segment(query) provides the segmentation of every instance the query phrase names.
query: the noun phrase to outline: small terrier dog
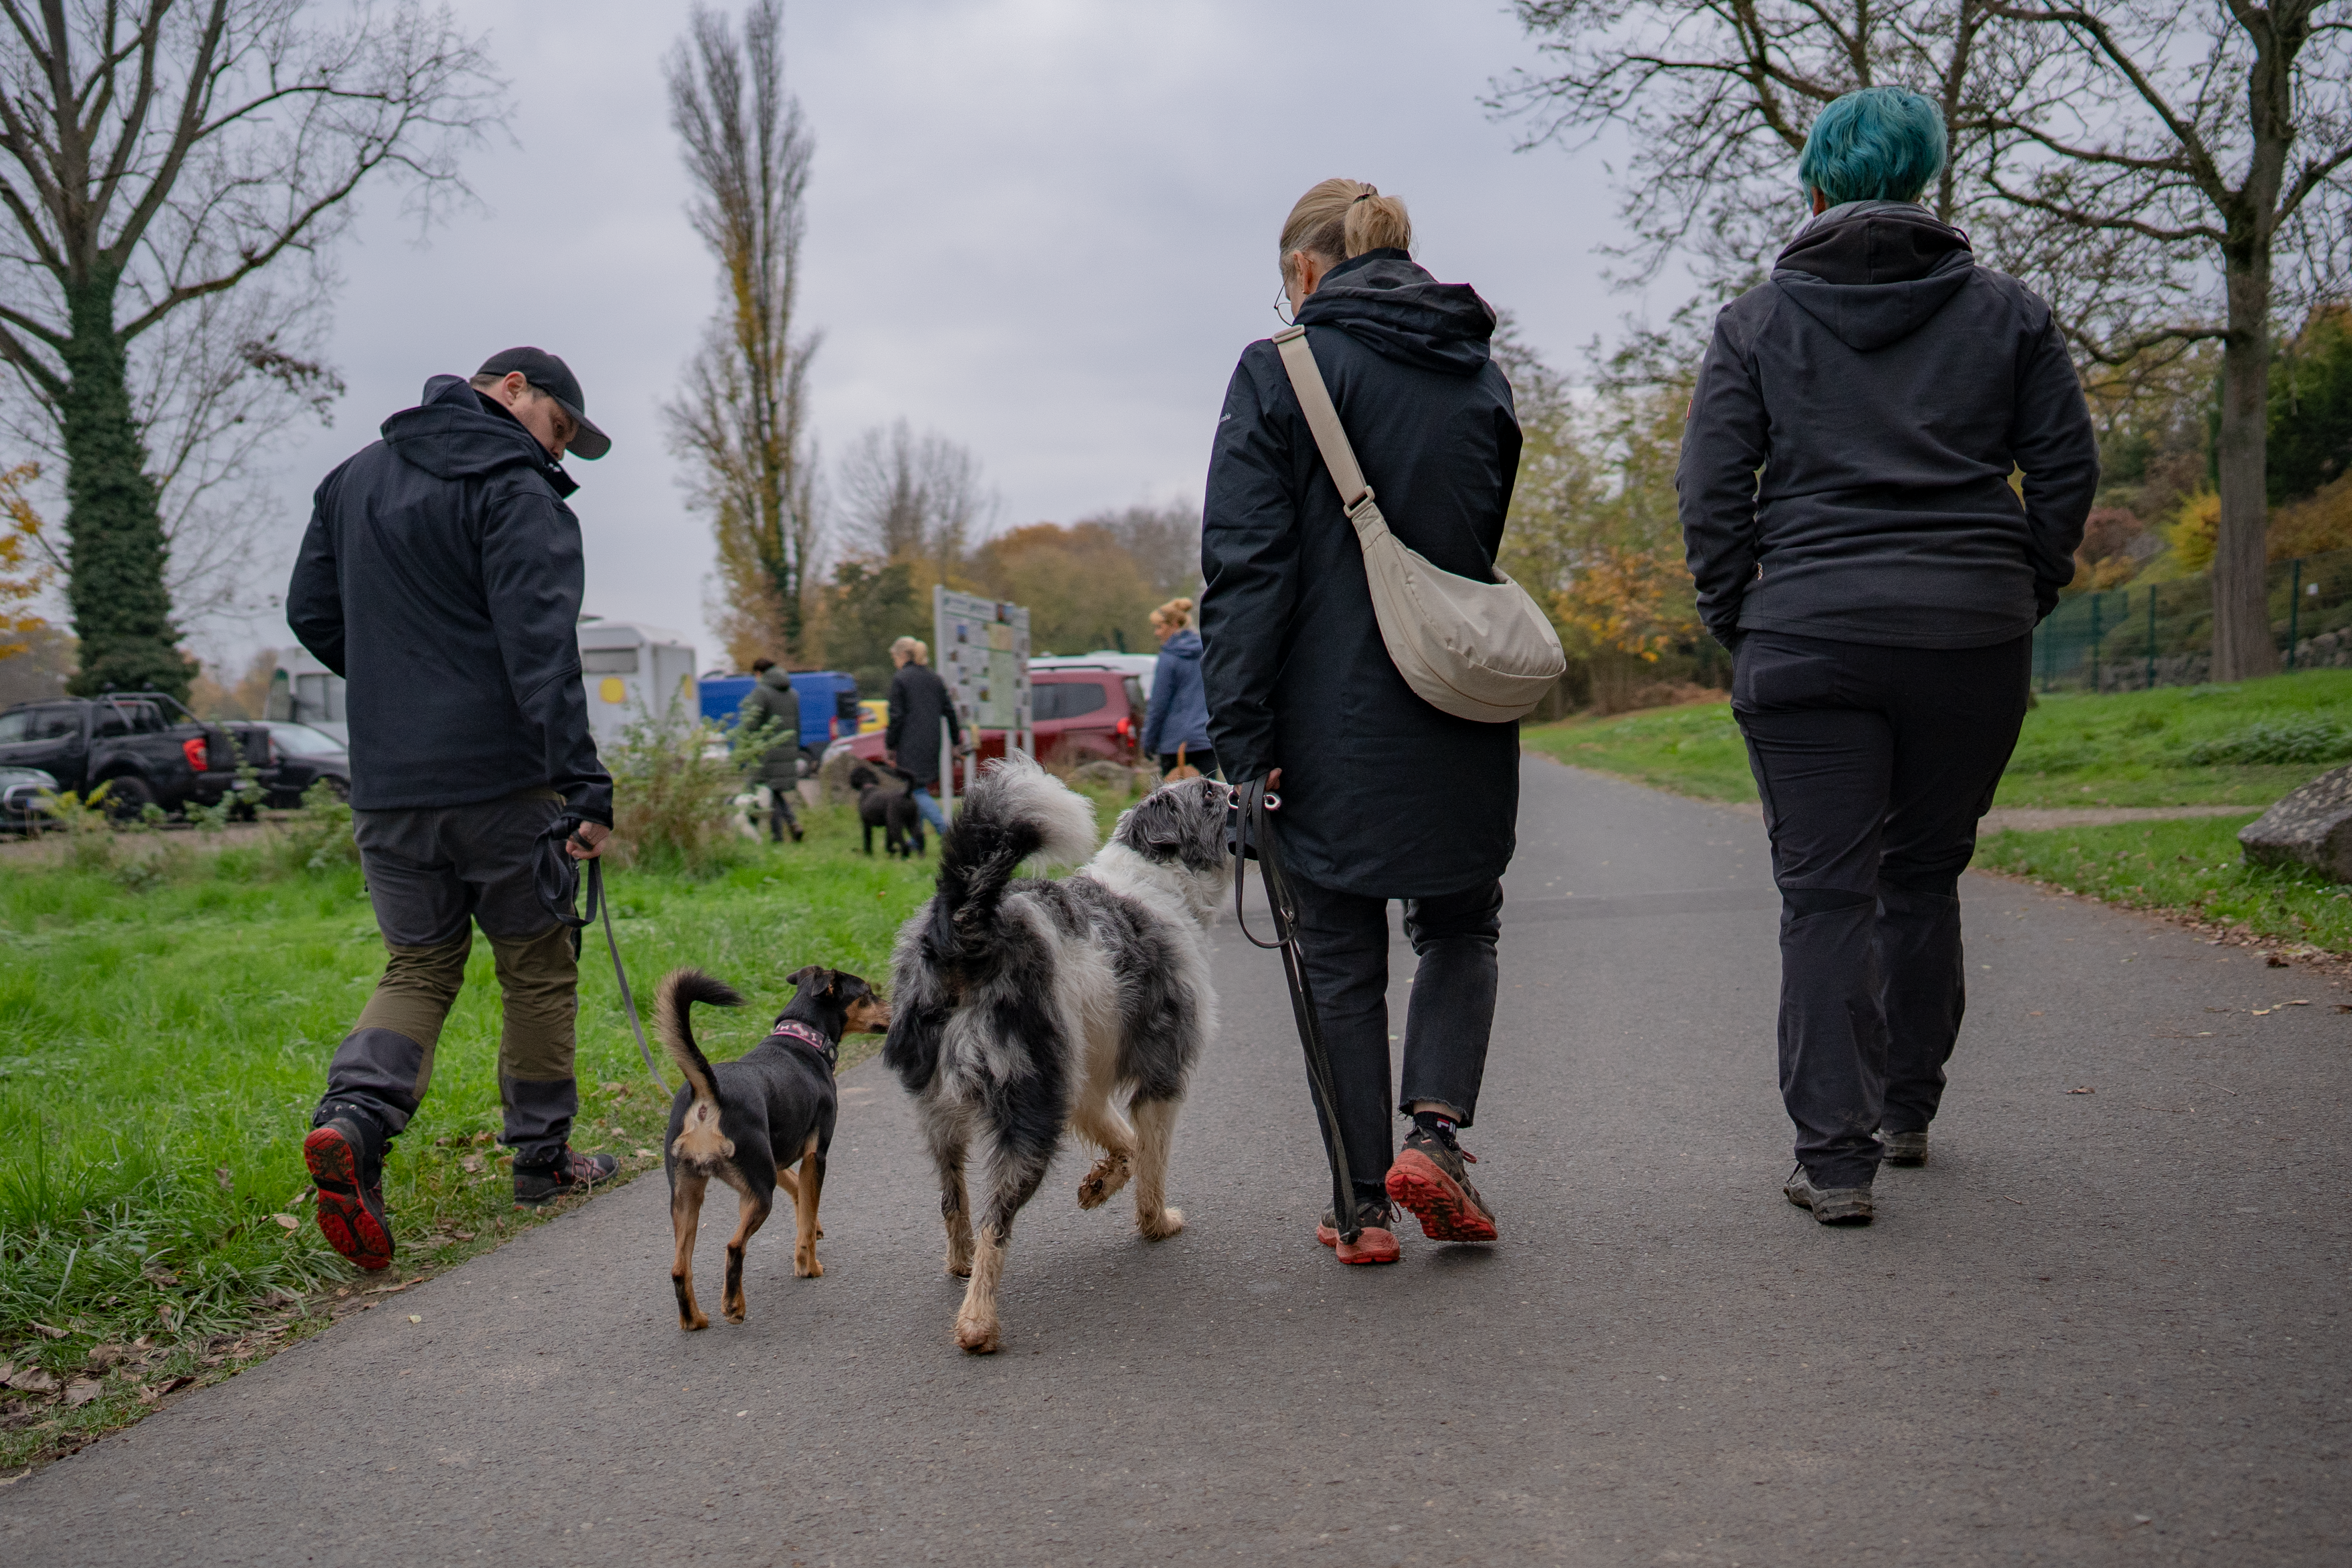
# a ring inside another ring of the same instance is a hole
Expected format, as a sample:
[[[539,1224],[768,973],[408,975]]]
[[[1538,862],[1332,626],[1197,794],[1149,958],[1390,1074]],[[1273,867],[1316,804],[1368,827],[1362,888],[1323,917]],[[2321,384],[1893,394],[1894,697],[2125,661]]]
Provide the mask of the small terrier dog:
[[[837,1109],[834,1072],[840,1040],[847,1033],[883,1033],[889,1026],[890,1011],[864,979],[845,972],[809,965],[790,977],[797,991],[765,1040],[737,1060],[713,1067],[692,1037],[689,1015],[692,1003],[737,1007],[745,1000],[728,984],[694,967],[677,969],[661,981],[655,1007],[658,1032],[685,1080],[674,1100],[665,1148],[676,1247],[672,1276],[682,1330],[698,1331],[709,1326],[693,1291],[692,1258],[706,1188],[713,1177],[736,1190],[740,1199],[739,1224],[729,1244],[722,1315],[740,1324],[747,1311],[742,1275],[746,1247],[772,1211],[773,1193],[780,1184],[794,1203],[797,1226],[793,1271],[801,1278],[820,1277],[818,1206]],[[798,1177],[784,1167],[798,1162]]]

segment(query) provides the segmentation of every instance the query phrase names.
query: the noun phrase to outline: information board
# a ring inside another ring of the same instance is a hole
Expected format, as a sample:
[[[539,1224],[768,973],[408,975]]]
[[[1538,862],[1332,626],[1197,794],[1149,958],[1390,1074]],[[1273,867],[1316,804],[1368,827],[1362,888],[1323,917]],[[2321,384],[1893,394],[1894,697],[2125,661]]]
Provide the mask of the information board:
[[[961,722],[968,728],[1006,730],[1026,735],[1032,725],[1032,699],[1027,666],[1030,648],[1029,613],[1025,607],[934,586],[935,640],[934,668],[950,690]]]

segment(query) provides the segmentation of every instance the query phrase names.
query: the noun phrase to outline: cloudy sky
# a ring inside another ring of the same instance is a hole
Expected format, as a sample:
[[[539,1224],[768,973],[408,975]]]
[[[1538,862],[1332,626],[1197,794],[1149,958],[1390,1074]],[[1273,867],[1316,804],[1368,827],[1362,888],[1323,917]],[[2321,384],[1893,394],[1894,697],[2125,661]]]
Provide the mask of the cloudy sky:
[[[1276,231],[1296,195],[1332,174],[1370,180],[1410,203],[1423,265],[1517,314],[1529,339],[1565,368],[1630,313],[1661,316],[1678,300],[1611,292],[1603,279],[1614,207],[1601,152],[1512,151],[1525,127],[1494,121],[1478,102],[1492,79],[1536,58],[1505,6],[1479,0],[799,0],[788,7],[789,79],[816,138],[801,310],[824,338],[813,372],[814,429],[828,463],[865,429],[902,417],[971,447],[1000,499],[999,526],[1072,519],[1134,502],[1198,498],[1223,386],[1243,345],[1275,330]],[[313,485],[436,372],[467,372],[496,348],[530,342],[566,356],[615,446],[603,461],[573,464],[588,555],[588,610],[689,632],[709,664],[719,654],[703,624],[713,556],[704,521],[684,510],[657,414],[715,301],[713,268],[689,232],[659,65],[684,26],[688,6],[641,0],[465,0],[512,90],[514,142],[484,148],[467,166],[483,204],[415,243],[388,192],[376,195],[345,249],[331,355],[350,386],[331,429],[309,428],[288,447],[270,583],[290,563]],[[271,617],[206,639],[216,656],[289,638]]]

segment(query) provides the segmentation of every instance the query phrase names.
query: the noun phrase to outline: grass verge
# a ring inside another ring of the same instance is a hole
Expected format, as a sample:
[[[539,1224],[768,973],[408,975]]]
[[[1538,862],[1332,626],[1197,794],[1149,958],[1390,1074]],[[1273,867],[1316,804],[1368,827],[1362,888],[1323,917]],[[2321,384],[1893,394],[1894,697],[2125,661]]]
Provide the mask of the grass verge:
[[[2053,694],[2027,714],[2019,744],[1996,795],[1996,807],[2134,806],[2242,804],[2258,809],[2352,756],[2352,671],[2324,668],[2234,684],[2100,695]],[[1745,803],[1757,797],[1746,754],[1727,701],[1592,721],[1575,720],[1522,730],[1522,744],[1567,763],[1617,774],[1654,787],[1707,800]]]
[[[383,952],[358,871],[314,824],[296,823],[285,834],[200,855],[73,842],[61,866],[11,865],[0,882],[0,1468],[57,1454],[142,1414],[180,1386],[215,1378],[572,1205],[514,1212],[506,1158],[497,1145],[497,992],[488,943],[477,942],[463,991],[439,1044],[430,1097],[388,1158],[384,1184],[400,1252],[393,1271],[362,1278],[324,1247],[310,1216],[299,1145],[330,1057],[380,973]],[[641,1003],[667,968],[691,962],[734,983],[753,1005],[705,1026],[714,1057],[734,1056],[758,1041],[801,965],[823,963],[885,981],[892,937],[930,889],[936,859],[908,864],[861,854],[853,809],[811,811],[804,844],[730,846],[727,866],[701,877],[642,866],[610,876],[617,934]],[[598,929],[583,948],[576,1148],[618,1153],[630,1174],[654,1170],[668,1107],[640,1065]],[[842,1055],[845,1068],[878,1049],[877,1038],[852,1037]]]
[[[2231,935],[2259,938],[2339,955],[2352,954],[2352,889],[2328,881],[2315,870],[2246,865],[2241,856],[2236,833],[2253,815],[2031,832],[2006,831],[1986,835],[1980,841],[1974,865],[2131,908],[2165,911]]]

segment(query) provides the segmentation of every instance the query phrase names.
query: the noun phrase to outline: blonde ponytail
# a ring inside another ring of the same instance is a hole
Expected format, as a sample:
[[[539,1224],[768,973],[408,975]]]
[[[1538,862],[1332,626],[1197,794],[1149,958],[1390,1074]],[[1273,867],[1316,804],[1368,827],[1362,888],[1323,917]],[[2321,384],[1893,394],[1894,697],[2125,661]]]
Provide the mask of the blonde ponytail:
[[[1302,249],[1335,264],[1381,247],[1411,248],[1412,237],[1407,208],[1400,198],[1381,195],[1375,186],[1350,179],[1335,177],[1319,182],[1297,201],[1282,228],[1279,243],[1280,261],[1287,277],[1290,255]]]
[[[1171,636],[1177,631],[1192,627],[1194,624],[1194,602],[1192,598],[1181,596],[1171,600],[1152,611],[1150,617],[1154,622],[1168,628],[1168,635]]]

